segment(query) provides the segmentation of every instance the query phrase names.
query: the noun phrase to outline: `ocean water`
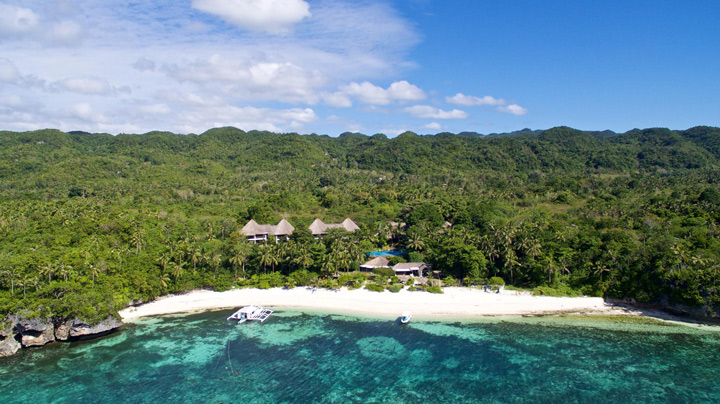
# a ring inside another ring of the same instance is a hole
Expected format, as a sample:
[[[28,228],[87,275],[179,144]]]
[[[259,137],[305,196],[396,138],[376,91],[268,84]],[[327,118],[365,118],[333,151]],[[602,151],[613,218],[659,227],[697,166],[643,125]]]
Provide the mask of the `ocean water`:
[[[559,317],[491,319],[476,323],[418,322],[403,326],[395,322],[287,311],[276,313],[263,324],[226,322],[227,311],[148,318],[125,326],[117,333],[97,340],[53,345],[24,351],[14,357],[0,359],[0,402],[5,403],[427,403],[720,403],[720,334],[715,327],[697,328],[667,324],[650,324],[622,319]]]

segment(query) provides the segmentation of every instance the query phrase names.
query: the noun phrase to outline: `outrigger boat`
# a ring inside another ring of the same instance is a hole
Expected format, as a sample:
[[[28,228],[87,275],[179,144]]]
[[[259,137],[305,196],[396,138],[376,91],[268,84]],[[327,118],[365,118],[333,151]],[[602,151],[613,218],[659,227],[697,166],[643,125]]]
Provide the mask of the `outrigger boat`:
[[[409,311],[404,311],[401,316],[400,322],[403,324],[405,324],[409,323],[412,318],[412,313]]]
[[[257,306],[251,305],[250,306],[246,306],[238,310],[229,317],[228,316],[227,320],[237,320],[238,325],[247,321],[257,321],[264,322],[274,311]]]

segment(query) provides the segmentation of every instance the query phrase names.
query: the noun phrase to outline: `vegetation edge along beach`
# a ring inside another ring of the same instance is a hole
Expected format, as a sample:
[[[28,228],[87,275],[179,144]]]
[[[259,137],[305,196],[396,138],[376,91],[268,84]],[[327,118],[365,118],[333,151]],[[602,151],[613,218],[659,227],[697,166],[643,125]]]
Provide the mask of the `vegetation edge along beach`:
[[[331,289],[360,287],[389,293],[412,287],[418,293],[440,293],[447,286],[493,287],[556,296],[590,296],[674,310],[709,321],[717,318],[720,257],[719,218],[720,128],[708,127],[674,130],[655,128],[620,133],[579,131],[566,127],[483,136],[473,133],[420,136],[410,131],[391,139],[381,134],[345,133],[337,137],[244,131],[230,127],[212,129],[200,135],[153,132],[140,135],[116,135],[58,131],[0,132],[0,344],[4,353],[57,340],[83,338],[108,332],[120,324],[118,310],[163,296],[201,289],[220,291],[252,287],[263,289],[302,286]],[[388,259],[392,265],[415,261],[429,266],[424,283],[401,278],[386,270],[358,272],[370,251],[394,249],[405,253]],[[273,226],[284,219],[295,228],[286,240],[253,243],[240,230],[250,221]],[[337,224],[348,217],[357,224],[358,230],[331,229],[317,239],[309,229],[315,219]]]

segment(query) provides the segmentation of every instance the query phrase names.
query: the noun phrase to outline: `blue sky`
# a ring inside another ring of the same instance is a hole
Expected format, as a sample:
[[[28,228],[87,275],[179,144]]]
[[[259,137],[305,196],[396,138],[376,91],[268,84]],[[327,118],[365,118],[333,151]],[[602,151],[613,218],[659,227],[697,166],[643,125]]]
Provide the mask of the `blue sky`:
[[[46,128],[115,133],[143,133],[154,129],[196,134],[216,126],[335,135],[349,131],[393,136],[406,130],[424,133],[473,131],[487,133],[564,125],[587,130],[625,130],[657,126],[683,129],[697,125],[720,126],[720,28],[716,22],[720,9],[718,1],[503,1],[375,0],[353,1],[305,0],[161,0],[157,1],[99,0],[75,1],[0,0],[0,129],[23,130]]]

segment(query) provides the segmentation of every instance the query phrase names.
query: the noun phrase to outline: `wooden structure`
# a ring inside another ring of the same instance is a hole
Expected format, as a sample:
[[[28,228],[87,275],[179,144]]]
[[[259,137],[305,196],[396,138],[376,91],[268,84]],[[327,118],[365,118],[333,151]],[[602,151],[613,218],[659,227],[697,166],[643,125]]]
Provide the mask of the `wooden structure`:
[[[424,272],[427,271],[428,267],[427,264],[420,262],[421,263],[413,262],[409,262],[405,263],[399,263],[392,267],[395,272],[396,276],[407,275],[422,277]]]
[[[290,235],[294,232],[294,228],[284,217],[277,225],[263,224],[258,224],[252,219],[239,231],[246,236],[248,241],[256,242],[261,241],[267,243],[268,239],[274,240],[276,243],[281,239],[288,240]]]

